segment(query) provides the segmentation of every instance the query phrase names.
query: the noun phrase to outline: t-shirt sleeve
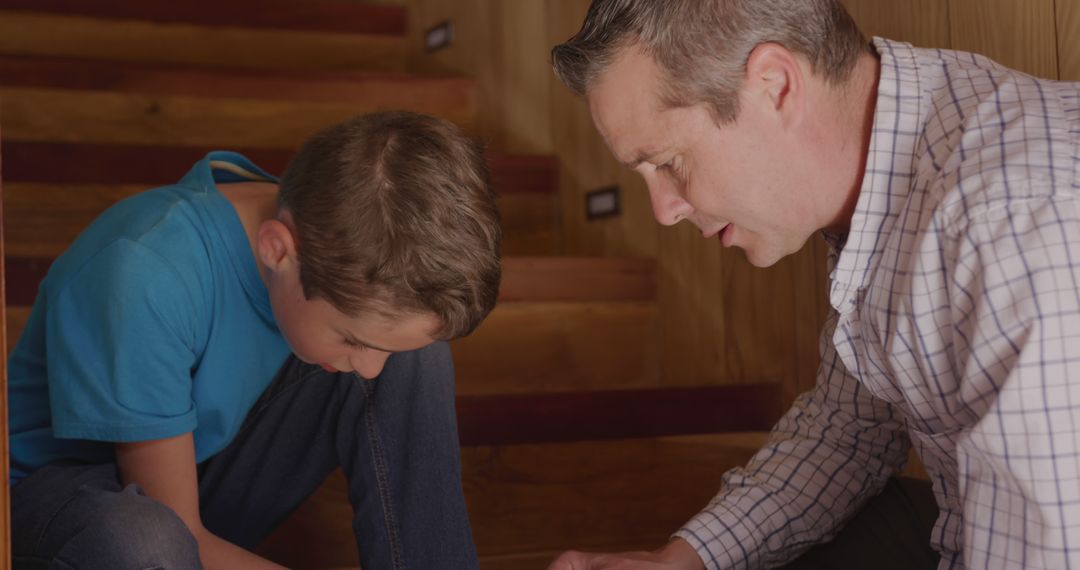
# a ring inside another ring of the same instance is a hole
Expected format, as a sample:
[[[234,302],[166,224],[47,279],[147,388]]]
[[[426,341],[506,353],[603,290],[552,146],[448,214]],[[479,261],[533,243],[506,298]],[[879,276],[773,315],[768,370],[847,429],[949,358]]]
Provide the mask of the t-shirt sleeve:
[[[55,291],[50,291],[49,310],[46,319],[46,349],[54,434],[58,438],[86,439],[118,442],[160,439],[193,431],[196,426],[196,411],[192,396],[191,371],[197,358],[194,346],[195,317],[192,296],[177,269],[167,259],[137,242],[122,239],[99,252]]]

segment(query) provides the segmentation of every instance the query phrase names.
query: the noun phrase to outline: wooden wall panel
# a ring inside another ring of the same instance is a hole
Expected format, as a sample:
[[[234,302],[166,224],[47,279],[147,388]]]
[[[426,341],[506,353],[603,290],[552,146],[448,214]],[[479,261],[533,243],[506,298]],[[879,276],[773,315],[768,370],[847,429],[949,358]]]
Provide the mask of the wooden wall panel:
[[[1080,31],[1080,0],[1056,0],[1057,14],[1057,30],[1059,78],[1068,81],[1080,81]]]
[[[554,76],[549,67],[546,72],[550,79],[552,114],[552,135],[556,151],[561,161],[561,177],[563,233],[564,248],[568,253],[586,255],[658,255],[657,224],[653,218],[646,188],[638,176],[619,165],[594,127],[584,101],[569,92]],[[546,20],[548,30],[544,62],[550,62],[550,48],[574,35],[580,28],[589,4],[588,0],[548,0]],[[585,196],[588,191],[616,184],[621,188],[622,213],[619,217],[587,220],[585,214]]]
[[[949,17],[951,32],[951,48],[959,50],[975,52],[988,56],[1002,64],[1040,77],[1056,79],[1058,74],[1057,53],[1057,43],[1054,0],[949,0]]]
[[[412,67],[423,71],[454,72],[465,73],[475,78],[478,86],[478,132],[488,140],[492,147],[504,152],[527,153],[550,153],[552,149],[548,95],[549,69],[545,55],[544,2],[509,2],[498,0],[411,0],[410,5],[410,62]],[[423,47],[423,34],[427,29],[448,20],[454,25],[454,41],[450,46],[428,54]]]
[[[800,332],[821,328],[817,322],[798,327],[797,301],[815,307],[823,303],[824,273],[803,260],[815,256],[811,246],[767,269],[751,267],[741,250],[724,250],[716,239],[704,240],[696,229],[687,226],[661,230],[661,255],[658,260],[661,315],[662,375],[666,382],[693,382],[727,384],[750,382],[798,382],[800,378],[812,378],[817,363],[814,354],[800,356],[799,346],[814,346],[815,333],[807,339],[800,338]],[[809,370],[799,370],[799,363],[811,365]],[[816,299],[809,299],[808,291],[817,292]],[[814,317],[820,313],[815,309],[806,313]]]
[[[911,43],[918,46],[949,48],[949,12],[948,0],[908,0],[898,1],[868,0],[841,0],[866,36],[879,36]]]

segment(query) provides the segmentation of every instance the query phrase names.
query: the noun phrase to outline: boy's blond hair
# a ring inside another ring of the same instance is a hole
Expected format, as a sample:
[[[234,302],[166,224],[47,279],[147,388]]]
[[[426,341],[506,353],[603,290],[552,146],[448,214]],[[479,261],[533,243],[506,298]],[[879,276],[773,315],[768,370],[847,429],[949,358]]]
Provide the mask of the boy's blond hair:
[[[448,340],[469,334],[485,317],[496,303],[501,271],[500,260],[501,228],[482,147],[446,120],[408,112],[381,112],[361,116],[318,133],[305,143],[281,177],[279,206],[289,212],[294,223],[300,264],[300,278],[305,296],[323,298],[349,316],[370,310],[393,318],[408,313],[433,313],[442,325],[434,337]]]

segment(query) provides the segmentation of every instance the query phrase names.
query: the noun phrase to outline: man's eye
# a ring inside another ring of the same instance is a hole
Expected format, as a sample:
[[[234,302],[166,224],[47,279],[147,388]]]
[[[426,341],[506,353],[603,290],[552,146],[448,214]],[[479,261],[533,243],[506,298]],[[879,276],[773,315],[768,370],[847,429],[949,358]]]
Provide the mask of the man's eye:
[[[680,169],[681,165],[676,158],[672,158],[672,159],[662,164],[658,169],[676,177],[681,173]]]

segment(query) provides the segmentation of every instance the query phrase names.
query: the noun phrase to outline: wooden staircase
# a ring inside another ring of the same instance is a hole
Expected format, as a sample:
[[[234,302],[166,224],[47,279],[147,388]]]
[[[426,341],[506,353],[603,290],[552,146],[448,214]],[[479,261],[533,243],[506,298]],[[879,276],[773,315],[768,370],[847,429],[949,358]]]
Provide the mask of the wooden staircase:
[[[170,4],[117,0],[3,0],[0,4],[0,96],[3,122],[4,242],[7,275],[8,347],[14,345],[47,266],[95,216],[119,199],[152,186],[176,181],[208,149],[237,149],[271,172],[281,172],[298,143],[317,129],[365,111],[403,108],[445,117],[471,130],[477,118],[474,81],[465,77],[406,73],[405,11],[398,7],[326,1],[260,0],[257,10],[204,0]],[[493,148],[488,155],[505,225],[504,277],[499,306],[474,335],[454,342],[465,489],[484,570],[540,568],[563,548],[638,549],[659,544],[712,496],[726,467],[745,461],[780,412],[779,385],[689,388],[665,379],[660,366],[655,262],[640,258],[559,257],[557,160],[549,156],[506,155]],[[330,568],[356,564],[343,482],[338,472],[259,551],[295,568]]]

